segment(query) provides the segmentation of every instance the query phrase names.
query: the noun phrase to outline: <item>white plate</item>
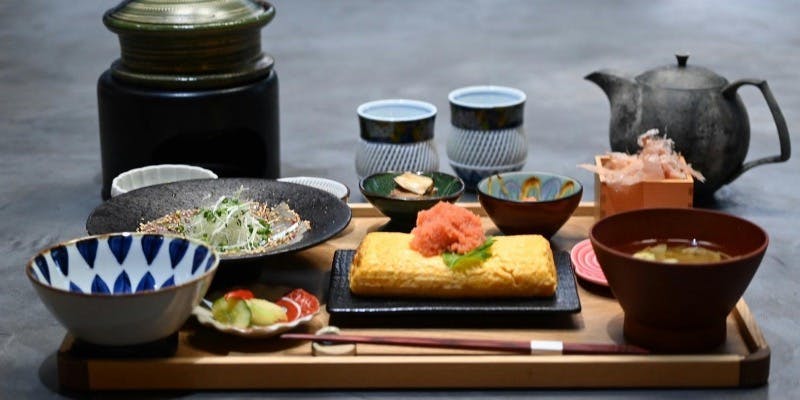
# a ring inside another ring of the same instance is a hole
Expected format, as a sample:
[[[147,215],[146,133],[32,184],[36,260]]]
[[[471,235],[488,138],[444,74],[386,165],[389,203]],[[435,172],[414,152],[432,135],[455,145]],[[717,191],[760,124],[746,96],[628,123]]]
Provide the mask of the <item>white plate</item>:
[[[350,192],[348,187],[342,183],[337,181],[325,178],[300,176],[302,177],[287,177],[278,179],[277,181],[294,183],[312,187],[329,192],[345,202],[347,201]]]
[[[195,179],[217,179],[218,177],[214,172],[207,169],[196,166],[179,164],[164,164],[160,165],[151,165],[130,170],[122,173],[113,179],[111,189],[111,196],[114,197],[133,190],[148,186],[179,181]]]
[[[255,326],[247,328],[240,328],[227,324],[222,323],[214,319],[210,308],[202,303],[194,309],[192,313],[202,325],[214,328],[222,332],[248,338],[262,338],[271,337],[290,330],[309,322],[319,313],[320,309],[318,299],[315,308],[304,312],[301,305],[291,297],[294,291],[282,297],[276,302],[287,310],[287,315],[295,317],[292,320],[264,326]]]

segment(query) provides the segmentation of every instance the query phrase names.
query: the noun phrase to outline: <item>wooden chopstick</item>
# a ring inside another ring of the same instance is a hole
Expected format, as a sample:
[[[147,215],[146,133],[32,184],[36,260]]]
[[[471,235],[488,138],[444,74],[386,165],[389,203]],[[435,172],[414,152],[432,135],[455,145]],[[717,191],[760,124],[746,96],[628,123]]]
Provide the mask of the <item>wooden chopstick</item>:
[[[601,343],[575,343],[556,341],[543,341],[533,340],[529,341],[513,340],[469,339],[455,339],[420,337],[384,336],[349,335],[337,335],[329,334],[323,335],[292,333],[281,334],[281,339],[302,340],[309,340],[317,342],[346,343],[357,343],[420,347],[444,348],[478,350],[499,351],[521,354],[628,354],[649,354],[648,350],[636,346]]]

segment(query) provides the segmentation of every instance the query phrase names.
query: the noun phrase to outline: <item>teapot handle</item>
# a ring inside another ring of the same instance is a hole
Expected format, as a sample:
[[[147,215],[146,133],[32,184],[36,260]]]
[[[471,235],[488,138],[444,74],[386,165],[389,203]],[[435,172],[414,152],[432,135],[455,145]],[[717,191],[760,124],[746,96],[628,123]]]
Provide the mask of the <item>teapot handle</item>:
[[[785,119],[766,81],[755,79],[742,79],[728,85],[722,89],[722,95],[730,100],[734,100],[738,88],[745,85],[752,85],[758,87],[765,99],[775,122],[778,134],[780,146],[780,155],[765,157],[744,163],[737,171],[733,173],[726,183],[729,183],[751,168],[764,164],[782,162],[788,160],[791,154],[791,148],[789,134]]]

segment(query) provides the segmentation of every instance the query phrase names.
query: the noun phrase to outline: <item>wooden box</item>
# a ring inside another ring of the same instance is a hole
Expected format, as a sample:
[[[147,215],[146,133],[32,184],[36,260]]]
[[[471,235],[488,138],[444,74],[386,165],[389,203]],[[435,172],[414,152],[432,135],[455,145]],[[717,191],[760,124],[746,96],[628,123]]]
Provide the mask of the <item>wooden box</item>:
[[[693,204],[693,194],[694,182],[692,176],[682,179],[646,180],[633,185],[608,185],[599,174],[595,174],[595,200],[596,204],[595,217],[599,218],[625,211],[643,208],[670,207],[691,208]],[[609,156],[596,156],[596,165],[602,166],[609,160]]]

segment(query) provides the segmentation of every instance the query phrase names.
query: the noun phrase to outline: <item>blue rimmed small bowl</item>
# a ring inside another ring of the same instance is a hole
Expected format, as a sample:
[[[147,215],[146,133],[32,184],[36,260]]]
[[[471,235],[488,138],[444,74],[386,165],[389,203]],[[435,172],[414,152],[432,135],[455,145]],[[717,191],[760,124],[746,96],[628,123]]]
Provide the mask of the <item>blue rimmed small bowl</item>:
[[[403,99],[387,99],[368,102],[361,105],[356,109],[359,119],[361,138],[366,141],[396,144],[407,144],[431,140],[434,135],[434,125],[437,109],[434,105],[423,101]]]
[[[220,259],[214,250],[201,242],[171,235],[133,233],[116,233],[85,237],[64,242],[41,251],[29,261],[26,267],[26,274],[45,306],[73,336],[90,343],[106,346],[120,346],[142,344],[162,339],[178,331],[204,296],[215,274]]]
[[[478,183],[477,188],[479,201],[496,226],[505,234],[540,234],[548,238],[555,234],[570,217],[578,206],[582,197],[583,187],[579,181],[567,176],[544,172],[527,172],[523,171],[498,174],[487,177]]]
[[[467,190],[474,191],[479,181],[491,175],[507,172],[520,171],[524,166],[528,152],[528,140],[523,126],[524,108],[527,97],[525,93],[518,89],[500,86],[483,85],[465,87],[451,91],[448,96],[451,114],[451,128],[447,143],[446,153],[451,167],[466,184]]]
[[[360,131],[360,137],[356,151],[355,167],[359,179],[382,171],[438,171],[439,160],[434,141],[434,130],[437,108],[432,104],[423,101],[404,99],[387,99],[368,102],[360,105],[357,109]]]

